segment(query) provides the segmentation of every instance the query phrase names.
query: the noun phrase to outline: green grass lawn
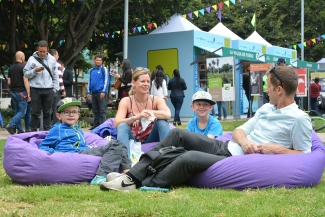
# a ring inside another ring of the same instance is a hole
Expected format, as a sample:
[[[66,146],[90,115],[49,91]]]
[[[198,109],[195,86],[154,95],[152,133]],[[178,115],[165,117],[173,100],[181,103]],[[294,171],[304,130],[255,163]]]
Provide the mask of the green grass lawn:
[[[170,193],[152,192],[144,192],[137,190],[129,193],[112,191],[108,192],[100,191],[98,186],[91,186],[87,184],[71,185],[29,186],[22,186],[15,183],[7,176],[2,166],[1,160],[0,179],[0,216],[221,216],[273,216],[277,217],[298,216],[325,216],[325,180],[323,176],[320,182],[316,187],[312,188],[284,189],[286,188],[254,190],[250,189],[242,191],[238,191],[229,189],[199,189],[185,186],[171,189]],[[231,131],[243,122],[232,122],[228,121],[222,123],[224,131]],[[3,148],[6,140],[0,140],[0,153],[3,154]],[[182,124],[181,128],[187,127]]]

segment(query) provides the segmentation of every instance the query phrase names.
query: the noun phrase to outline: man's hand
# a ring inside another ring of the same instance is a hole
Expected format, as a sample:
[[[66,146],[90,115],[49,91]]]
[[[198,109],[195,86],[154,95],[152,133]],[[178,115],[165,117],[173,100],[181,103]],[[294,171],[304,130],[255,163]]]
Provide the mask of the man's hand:
[[[303,154],[303,152],[302,151],[289,149],[277,144],[269,143],[265,143],[263,144],[257,145],[258,152],[262,154]]]
[[[240,143],[242,144],[240,144],[245,154],[249,154],[258,153],[258,149],[255,143],[251,141],[250,141],[247,139],[245,139],[245,140]]]
[[[105,94],[103,93],[100,94],[100,99],[103,99],[105,96]]]
[[[40,72],[44,70],[44,67],[37,67],[33,70],[35,70],[35,72]]]
[[[87,94],[87,98],[89,102],[91,99],[91,95],[89,94]]]

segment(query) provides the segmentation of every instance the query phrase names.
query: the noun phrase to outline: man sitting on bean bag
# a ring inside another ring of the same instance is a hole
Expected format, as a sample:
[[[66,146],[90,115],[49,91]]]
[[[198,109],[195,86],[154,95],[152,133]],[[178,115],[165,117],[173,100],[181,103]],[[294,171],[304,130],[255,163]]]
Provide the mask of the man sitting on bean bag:
[[[86,144],[83,132],[78,127],[76,123],[80,115],[80,110],[81,102],[74,98],[67,97],[59,101],[57,105],[57,111],[56,116],[60,121],[52,127],[46,137],[39,146],[39,149],[50,152],[51,154],[55,154],[57,152],[65,152],[85,154],[102,157],[95,176],[90,184],[100,184],[104,182],[108,173],[117,171],[119,169],[124,172],[127,172],[131,167],[131,161],[128,157],[127,153],[127,149],[124,144],[118,141],[110,141],[106,146],[92,147],[92,144]]]

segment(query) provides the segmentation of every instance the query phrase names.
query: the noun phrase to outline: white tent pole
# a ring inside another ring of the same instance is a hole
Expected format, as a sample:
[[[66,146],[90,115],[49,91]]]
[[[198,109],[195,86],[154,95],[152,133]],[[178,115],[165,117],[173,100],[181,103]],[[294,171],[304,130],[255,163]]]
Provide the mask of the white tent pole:
[[[124,30],[123,47],[123,59],[127,59],[128,55],[128,21],[129,5],[129,1],[127,0],[125,0],[124,18]]]
[[[301,0],[301,59],[303,62],[304,58],[304,0]]]

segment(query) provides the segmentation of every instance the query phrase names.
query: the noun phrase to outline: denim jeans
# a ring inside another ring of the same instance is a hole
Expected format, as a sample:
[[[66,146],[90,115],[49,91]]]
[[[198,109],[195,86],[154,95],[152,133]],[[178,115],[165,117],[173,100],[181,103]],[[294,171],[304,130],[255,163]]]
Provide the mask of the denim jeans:
[[[310,104],[311,110],[315,110],[313,111],[318,110],[317,103],[317,98],[310,97]]]
[[[24,129],[23,131],[21,120],[24,116],[26,112],[27,102],[27,95],[26,91],[22,92],[11,92],[12,101],[14,105],[14,117],[10,120],[9,125],[9,126],[13,128],[14,128],[16,125],[19,133],[24,132]],[[25,98],[22,97],[24,96]]]
[[[25,131],[29,131],[32,129],[30,129],[31,113],[31,102],[29,103],[27,103],[26,112],[24,119],[25,123]]]
[[[183,103],[184,97],[171,97],[171,101],[175,109],[174,120],[175,121],[180,121],[180,116],[179,116],[181,108]]]
[[[217,101],[218,111],[218,116],[220,120],[222,116],[221,114],[221,110],[222,110],[224,118],[227,118],[227,112],[225,106],[225,102],[223,101]]]
[[[102,93],[92,93],[91,96],[92,104],[92,108],[94,115],[94,127],[96,127],[106,121],[106,117],[107,101],[107,95],[106,93],[103,99],[100,99],[100,94]]]
[[[156,142],[160,141],[168,135],[170,131],[170,127],[168,121],[166,120],[157,120],[153,127],[153,128],[148,137],[144,143],[144,144],[147,143]],[[118,125],[117,132],[117,140],[120,140],[127,148],[128,152],[128,156],[130,156],[130,149],[129,140],[131,139],[135,140],[135,139],[130,129],[130,126],[125,123],[121,123]]]
[[[50,88],[31,88],[31,97],[32,101],[31,102],[32,106],[31,119],[31,131],[37,131],[40,115],[41,117],[41,111],[43,111],[43,120],[44,130],[49,130],[51,126],[51,108],[54,94],[54,90]]]

